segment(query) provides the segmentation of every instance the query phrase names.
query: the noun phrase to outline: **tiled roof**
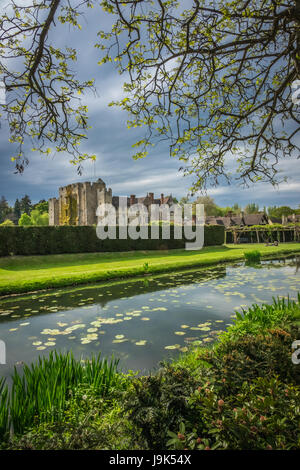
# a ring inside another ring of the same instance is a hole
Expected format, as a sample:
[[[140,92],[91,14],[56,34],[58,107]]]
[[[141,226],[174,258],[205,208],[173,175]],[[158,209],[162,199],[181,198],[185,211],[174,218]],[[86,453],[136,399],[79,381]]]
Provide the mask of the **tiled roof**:
[[[246,225],[250,226],[253,225],[260,225],[267,224],[268,222],[267,218],[264,213],[260,214],[250,214],[244,215],[245,226]]]

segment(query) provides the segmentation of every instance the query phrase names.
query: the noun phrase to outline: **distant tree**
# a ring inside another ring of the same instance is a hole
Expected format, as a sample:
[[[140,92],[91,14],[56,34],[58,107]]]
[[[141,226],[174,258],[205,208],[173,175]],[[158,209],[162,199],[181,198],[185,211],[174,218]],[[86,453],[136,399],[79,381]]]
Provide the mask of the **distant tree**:
[[[278,207],[274,206],[272,207],[268,207],[268,215],[271,217],[281,218],[282,216],[286,216],[291,215],[295,213],[295,210],[288,206],[284,206]]]
[[[21,199],[20,204],[21,212],[26,214],[29,215],[32,209],[32,205],[30,197],[27,195],[26,195]]]
[[[186,204],[190,202],[190,200],[188,196],[186,196],[182,197],[179,201],[179,203],[181,206],[185,206],[183,205]]]
[[[0,200],[0,223],[1,223],[6,219],[8,214],[11,212],[11,208],[10,208],[6,199],[3,195]]]
[[[240,215],[240,214],[242,210],[240,206],[239,207],[238,203],[235,203],[232,208],[232,212],[233,211],[235,215]]]
[[[14,226],[14,224],[12,220],[8,219],[5,220],[5,221],[0,224],[2,226]]]
[[[259,211],[259,205],[254,203],[249,203],[249,205],[248,203],[244,209],[245,214],[251,214],[258,213]]]
[[[28,226],[32,225],[31,217],[26,213],[24,212],[21,216],[18,222],[18,225],[21,226]]]
[[[216,206],[215,214],[213,215],[220,217],[224,217],[231,208],[227,207],[225,208],[218,206]]]
[[[49,217],[47,212],[41,213],[38,209],[34,209],[34,211],[33,209],[30,216],[31,224],[32,225],[37,225],[35,226],[44,225],[49,225]]]
[[[206,216],[218,216],[219,214],[219,209],[215,202],[213,198],[209,196],[201,196],[197,198],[196,203],[199,204],[204,204],[204,211]]]
[[[19,199],[16,199],[13,210],[14,218],[16,223],[18,224],[18,222],[21,216],[21,205]]]
[[[38,203],[34,205],[34,209],[36,209],[41,213],[48,212],[49,208],[49,206],[48,201],[42,200]]]

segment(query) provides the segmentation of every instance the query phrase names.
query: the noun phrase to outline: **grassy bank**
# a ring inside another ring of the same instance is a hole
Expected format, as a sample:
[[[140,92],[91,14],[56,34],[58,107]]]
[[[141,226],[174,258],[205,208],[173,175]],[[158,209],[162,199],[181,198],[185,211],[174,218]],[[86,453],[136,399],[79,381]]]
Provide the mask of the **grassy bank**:
[[[113,363],[109,368],[106,363],[99,369],[95,362],[90,366],[59,356],[50,364],[43,362],[27,371],[28,388],[16,378],[15,397],[11,402],[19,428],[13,437],[6,433],[2,424],[2,448],[13,449],[154,449],[197,449],[201,450],[220,449],[300,449],[300,364],[292,363],[292,343],[300,337],[300,294],[297,302],[281,299],[270,305],[254,306],[237,315],[235,323],[222,333],[211,348],[192,347],[188,352],[170,363],[164,362],[155,374],[148,376],[136,377],[132,372],[125,375],[117,372]],[[9,393],[3,388],[0,398],[0,423],[5,421]],[[62,380],[65,369],[68,379],[65,388],[57,387],[56,375]],[[45,371],[51,379],[51,386],[45,381],[36,380]],[[22,409],[18,414],[18,403]],[[74,371],[75,379],[69,371]]]
[[[259,250],[263,257],[267,257],[286,254],[300,251],[300,243],[289,243],[276,246],[266,246],[262,244],[229,245],[214,247],[206,247],[199,251],[188,251],[182,250],[112,253],[93,253],[37,256],[26,257],[22,256],[0,258],[0,295],[28,292],[43,289],[82,284],[99,281],[132,277],[147,273],[159,273],[209,265],[242,259],[244,258],[244,253],[251,250]]]

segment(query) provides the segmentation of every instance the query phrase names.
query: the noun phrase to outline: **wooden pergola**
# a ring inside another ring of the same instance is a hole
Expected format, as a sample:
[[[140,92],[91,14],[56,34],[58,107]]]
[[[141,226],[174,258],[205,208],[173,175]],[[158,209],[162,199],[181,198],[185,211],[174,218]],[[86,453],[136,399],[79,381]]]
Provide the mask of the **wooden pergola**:
[[[271,234],[277,233],[277,242],[286,242],[286,238],[293,239],[293,241],[300,241],[300,226],[296,226],[280,227],[274,226],[274,228],[259,226],[261,227],[243,227],[233,226],[225,229],[225,245],[228,239],[227,234],[230,233],[232,234],[234,244],[239,244],[243,234],[250,234],[250,243],[267,243],[270,239]],[[256,234],[253,237],[257,239],[254,242],[253,239],[252,234]],[[288,234],[292,235],[289,237],[285,236]]]

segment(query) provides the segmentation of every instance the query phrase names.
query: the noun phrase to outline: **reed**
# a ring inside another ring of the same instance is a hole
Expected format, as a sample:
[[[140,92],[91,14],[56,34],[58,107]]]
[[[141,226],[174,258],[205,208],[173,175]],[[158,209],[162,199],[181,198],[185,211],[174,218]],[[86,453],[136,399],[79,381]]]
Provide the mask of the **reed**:
[[[40,357],[37,362],[29,366],[25,365],[20,373],[15,367],[12,377],[12,386],[10,392],[2,378],[0,382],[0,436],[2,440],[11,430],[16,434],[21,434],[33,424],[45,422],[51,423],[62,419],[67,408],[70,396],[77,386],[84,384],[94,390],[98,397],[104,397],[111,389],[117,385],[119,375],[117,371],[118,361],[113,358],[109,361],[101,358],[100,354],[96,357],[84,361],[76,360],[71,352],[64,354],[55,351],[50,353],[48,357]]]
[[[246,262],[250,263],[254,263],[259,262],[261,258],[261,254],[260,251],[256,250],[251,250],[253,251],[244,252],[244,256],[246,260]]]

